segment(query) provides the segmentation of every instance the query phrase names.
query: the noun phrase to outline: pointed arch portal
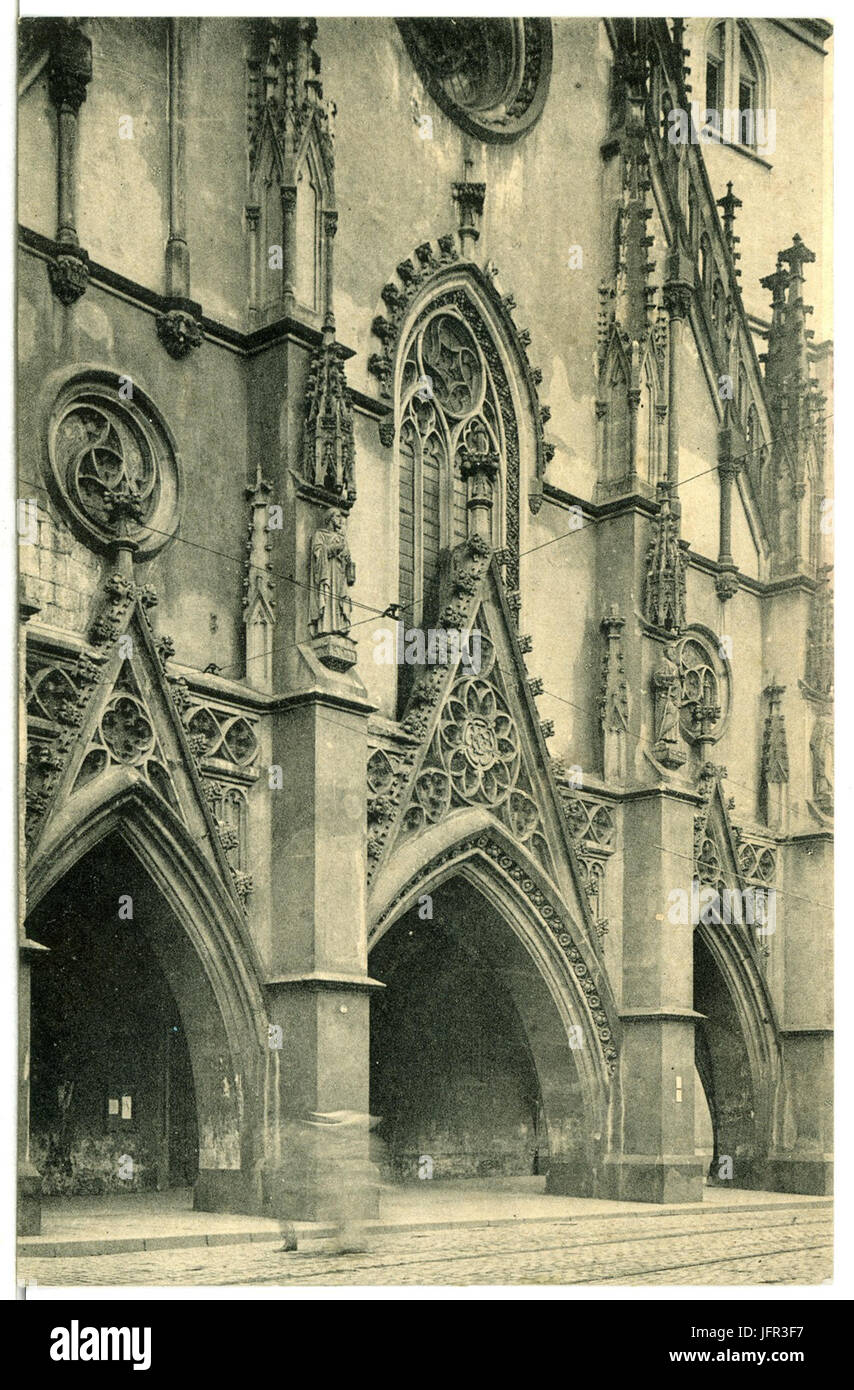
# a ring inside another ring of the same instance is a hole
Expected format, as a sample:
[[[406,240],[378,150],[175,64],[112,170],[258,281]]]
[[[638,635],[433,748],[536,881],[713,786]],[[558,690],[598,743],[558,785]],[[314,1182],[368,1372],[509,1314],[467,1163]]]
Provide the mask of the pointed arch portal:
[[[263,1121],[265,1009],[258,965],[245,929],[198,847],[175,813],[142,780],[111,776],[72,798],[81,814],[57,817],[31,868],[27,938],[47,948],[33,969],[32,1149],[49,1193],[142,1190],[195,1183],[195,1206],[212,1210],[260,1209],[255,1187],[263,1158]]]
[[[615,1016],[605,975],[578,953],[571,969],[558,939],[542,927],[519,885],[494,866],[487,850],[463,840],[433,873],[416,877],[379,918],[369,941],[370,973],[387,987],[371,1004],[371,1111],[381,1117],[379,1130],[390,1175],[403,1180],[424,1176],[466,1177],[546,1175],[548,1191],[594,1195],[608,1138],[611,1091],[602,1041],[613,1033],[590,1017],[589,1005]],[[595,975],[602,996],[585,994],[581,983]],[[527,890],[537,892],[532,881],[523,877]]]

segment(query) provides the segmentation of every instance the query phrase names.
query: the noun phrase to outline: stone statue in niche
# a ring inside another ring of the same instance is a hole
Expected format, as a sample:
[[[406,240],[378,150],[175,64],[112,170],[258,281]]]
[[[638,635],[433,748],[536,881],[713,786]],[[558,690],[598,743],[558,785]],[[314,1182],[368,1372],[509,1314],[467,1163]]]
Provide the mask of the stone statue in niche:
[[[654,753],[657,759],[667,767],[676,768],[686,761],[686,753],[681,742],[679,719],[679,705],[680,677],[675,646],[668,645],[664,649],[661,660],[653,677],[654,697],[654,726],[655,738]]]
[[[833,761],[833,730],[831,720],[825,715],[820,715],[816,722],[810,742],[810,750],[812,770],[813,799],[817,808],[825,815],[833,815],[834,810]]]
[[[314,638],[330,634],[347,635],[351,625],[352,602],[347,590],[355,581],[355,567],[348,548],[343,513],[331,507],[325,514],[321,525],[316,531],[312,540],[311,565],[311,589],[309,601],[310,628]]]
[[[311,541],[311,586],[309,596],[309,626],[315,647],[322,662],[333,669],[342,670],[356,663],[355,645],[348,636],[351,625],[352,601],[347,590],[356,580],[355,566],[348,547],[343,513],[335,508],[329,508]]]

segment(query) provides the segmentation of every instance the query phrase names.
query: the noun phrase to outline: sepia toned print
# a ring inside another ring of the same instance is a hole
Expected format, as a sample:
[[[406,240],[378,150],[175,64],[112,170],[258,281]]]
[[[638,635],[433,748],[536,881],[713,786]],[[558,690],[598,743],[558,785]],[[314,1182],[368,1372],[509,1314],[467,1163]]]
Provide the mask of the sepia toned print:
[[[36,18],[19,24],[18,539],[21,614],[19,1276],[22,1284],[818,1284],[832,1279],[833,413],[831,291],[831,24],[813,19],[412,18]]]

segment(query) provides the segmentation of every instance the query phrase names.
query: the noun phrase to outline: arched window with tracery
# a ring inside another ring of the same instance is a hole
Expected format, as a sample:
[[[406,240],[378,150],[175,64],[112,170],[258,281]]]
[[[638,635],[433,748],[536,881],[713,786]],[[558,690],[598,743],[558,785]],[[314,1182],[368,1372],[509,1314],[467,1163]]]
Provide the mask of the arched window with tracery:
[[[400,389],[399,467],[400,471],[400,600],[408,627],[433,623],[438,615],[440,570],[442,555],[467,536],[467,468],[470,460],[491,459],[496,464],[490,520],[492,545],[503,546],[506,437],[493,371],[473,330],[460,311],[449,305],[434,308],[421,317],[410,337],[404,357]]]

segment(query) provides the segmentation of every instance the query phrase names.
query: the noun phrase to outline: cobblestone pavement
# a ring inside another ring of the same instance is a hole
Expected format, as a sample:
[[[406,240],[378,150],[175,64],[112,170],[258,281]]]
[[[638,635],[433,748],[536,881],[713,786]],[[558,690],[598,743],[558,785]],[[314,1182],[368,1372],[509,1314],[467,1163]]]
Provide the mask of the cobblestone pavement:
[[[25,1258],[19,1262],[19,1282],[35,1281],[42,1285],[208,1285],[263,1284],[286,1286],[363,1285],[621,1284],[818,1284],[832,1278],[832,1227],[829,1209],[808,1209],[801,1212],[779,1211],[615,1218],[593,1222],[536,1222],[503,1226],[370,1235],[366,1252],[334,1254],[330,1242],[314,1241],[295,1252],[283,1252],[275,1244],[253,1244],[70,1258]]]

